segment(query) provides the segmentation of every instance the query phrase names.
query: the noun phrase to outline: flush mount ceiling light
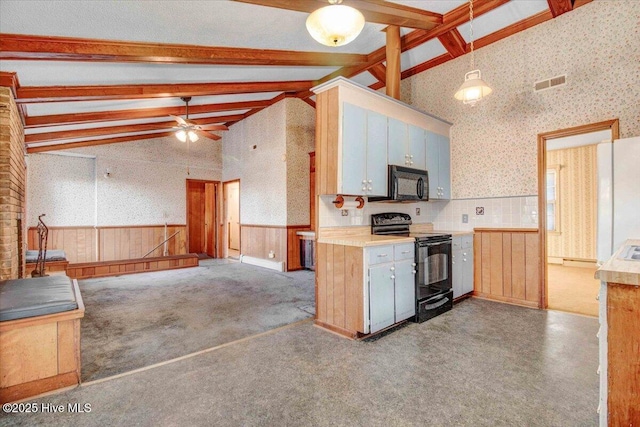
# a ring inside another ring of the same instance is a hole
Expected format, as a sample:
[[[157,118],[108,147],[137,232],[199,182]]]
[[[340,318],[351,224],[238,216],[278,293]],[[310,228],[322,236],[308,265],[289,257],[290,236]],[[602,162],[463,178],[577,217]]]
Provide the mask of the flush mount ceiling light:
[[[462,100],[464,104],[475,105],[480,100],[491,93],[492,89],[487,83],[482,80],[480,69],[475,69],[474,52],[473,25],[473,0],[469,0],[470,32],[471,65],[472,71],[465,73],[465,81],[455,94],[454,97],[458,100]]]
[[[306,21],[306,27],[311,36],[317,41],[322,44],[335,47],[347,44],[355,39],[363,29],[365,22],[364,16],[358,10],[348,6],[341,5],[342,0],[327,0],[331,4],[316,10],[310,14]]]

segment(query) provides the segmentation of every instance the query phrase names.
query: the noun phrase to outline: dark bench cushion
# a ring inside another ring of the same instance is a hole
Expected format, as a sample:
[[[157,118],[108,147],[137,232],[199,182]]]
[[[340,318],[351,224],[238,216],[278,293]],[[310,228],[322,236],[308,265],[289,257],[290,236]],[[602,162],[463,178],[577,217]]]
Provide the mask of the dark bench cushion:
[[[74,310],[78,308],[71,279],[67,276],[57,275],[45,277],[0,281],[0,321],[4,321],[38,316]]]
[[[46,255],[45,262],[61,261],[66,261],[66,253],[62,250],[51,249],[46,251]],[[33,263],[37,262],[38,250],[26,250],[26,263]]]

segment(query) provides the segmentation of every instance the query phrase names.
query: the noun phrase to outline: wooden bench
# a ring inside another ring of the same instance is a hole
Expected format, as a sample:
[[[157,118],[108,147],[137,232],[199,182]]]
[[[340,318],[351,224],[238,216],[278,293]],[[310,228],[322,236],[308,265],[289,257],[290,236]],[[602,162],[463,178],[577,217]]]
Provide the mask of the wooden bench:
[[[67,275],[72,278],[79,279],[113,276],[125,274],[167,270],[180,268],[195,267],[199,266],[199,260],[197,254],[186,254],[161,257],[109,261],[71,264],[67,265]]]
[[[77,305],[77,309],[50,314],[0,321],[0,403],[12,402],[54,390],[79,384],[81,376],[80,333],[80,322],[84,315],[85,309],[76,279],[71,284]],[[21,280],[38,280],[46,278]]]

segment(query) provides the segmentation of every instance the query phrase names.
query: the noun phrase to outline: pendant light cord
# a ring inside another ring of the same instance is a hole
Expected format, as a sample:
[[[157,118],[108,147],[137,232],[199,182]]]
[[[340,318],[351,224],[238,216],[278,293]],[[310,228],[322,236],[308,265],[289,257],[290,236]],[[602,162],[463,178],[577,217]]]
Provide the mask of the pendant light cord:
[[[473,22],[473,0],[470,0],[470,10],[469,14],[470,18],[469,24],[470,22],[470,34],[471,62],[471,70],[475,70],[474,49],[474,43]]]

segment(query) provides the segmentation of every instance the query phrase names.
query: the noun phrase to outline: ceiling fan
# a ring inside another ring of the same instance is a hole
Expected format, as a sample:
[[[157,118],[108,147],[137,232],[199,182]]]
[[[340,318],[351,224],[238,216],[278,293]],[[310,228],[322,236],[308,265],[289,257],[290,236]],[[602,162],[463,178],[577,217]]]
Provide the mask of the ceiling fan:
[[[177,130],[175,136],[182,142],[186,142],[187,138],[191,142],[195,142],[199,140],[198,134],[207,138],[214,140],[218,140],[221,138],[214,134],[208,132],[212,130],[229,130],[226,126],[218,124],[205,124],[201,125],[194,121],[189,119],[189,103],[192,97],[181,97],[181,99],[186,105],[186,114],[185,118],[179,117],[181,116],[170,115],[178,124],[172,128]]]

